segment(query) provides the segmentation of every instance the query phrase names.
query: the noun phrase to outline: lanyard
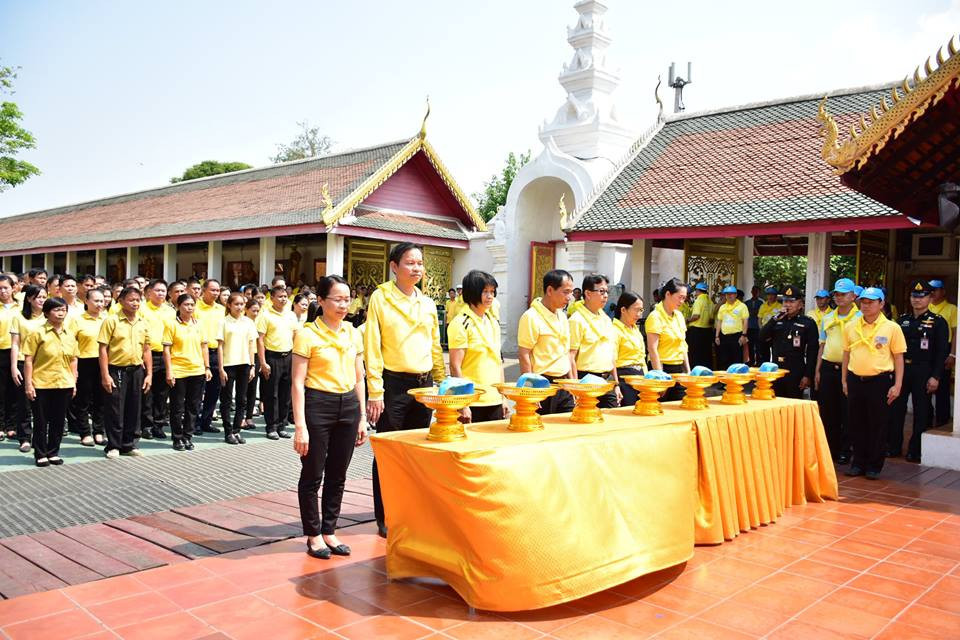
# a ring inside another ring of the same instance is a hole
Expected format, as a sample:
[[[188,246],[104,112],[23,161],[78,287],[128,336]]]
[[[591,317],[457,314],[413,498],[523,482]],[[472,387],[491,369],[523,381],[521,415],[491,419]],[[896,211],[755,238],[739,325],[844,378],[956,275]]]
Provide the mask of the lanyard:
[[[627,340],[634,349],[645,355],[645,348],[639,328],[636,324],[632,330],[628,327],[619,319],[615,319],[613,322],[614,325]]]
[[[871,350],[876,350],[873,340],[882,325],[888,320],[881,314],[877,319],[874,325],[873,331],[869,335],[865,335],[863,330],[864,320],[863,316],[860,316],[856,324],[856,328],[859,339],[849,347],[851,350],[858,345],[862,343],[866,345]]]
[[[422,323],[421,317],[415,317],[400,306],[394,298],[394,290],[400,291],[392,281],[379,285],[378,288],[383,292],[385,300],[392,306],[411,324],[411,332],[416,330],[418,326]],[[419,311],[421,301],[419,296],[415,296],[416,300],[414,303]],[[417,314],[418,316],[423,314]]]
[[[316,320],[308,326],[321,341],[321,347],[335,347],[340,353],[344,353],[350,348],[351,344],[349,343],[345,344],[340,340],[338,335],[336,338],[331,338],[332,331],[322,329],[319,325],[320,320]]]
[[[665,322],[666,328],[673,329],[673,333],[669,334],[677,340],[683,340],[685,337],[685,331],[682,333],[678,333],[677,330],[675,319],[678,314],[676,310],[674,313],[674,318],[668,316],[661,302],[655,306],[655,312],[661,315]]]
[[[559,323],[556,313],[551,314],[548,309],[544,306],[539,298],[534,301],[532,306],[544,319],[557,336],[564,336],[568,334],[568,332],[564,332],[556,325]]]
[[[831,329],[836,326],[839,326],[842,333],[845,326],[846,322],[850,320],[854,315],[854,309],[852,308],[846,315],[841,317],[835,309],[834,313],[833,311],[835,320],[834,320],[828,325],[824,329],[825,332]]]

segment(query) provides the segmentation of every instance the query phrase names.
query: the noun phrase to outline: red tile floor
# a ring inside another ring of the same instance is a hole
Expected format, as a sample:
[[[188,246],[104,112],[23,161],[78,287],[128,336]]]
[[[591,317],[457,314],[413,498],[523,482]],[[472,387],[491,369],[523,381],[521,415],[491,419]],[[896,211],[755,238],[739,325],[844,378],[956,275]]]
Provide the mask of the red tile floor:
[[[841,478],[841,501],[793,507],[777,522],[715,547],[698,547],[691,561],[577,601],[537,611],[518,613],[471,612],[450,588],[427,581],[388,582],[384,572],[384,545],[369,524],[342,529],[342,538],[355,552],[349,559],[315,560],[305,556],[300,538],[0,602],[0,635],[15,640],[30,638],[270,638],[412,639],[417,638],[493,639],[748,638],[960,638],[960,474],[900,463],[889,464],[881,481]]]

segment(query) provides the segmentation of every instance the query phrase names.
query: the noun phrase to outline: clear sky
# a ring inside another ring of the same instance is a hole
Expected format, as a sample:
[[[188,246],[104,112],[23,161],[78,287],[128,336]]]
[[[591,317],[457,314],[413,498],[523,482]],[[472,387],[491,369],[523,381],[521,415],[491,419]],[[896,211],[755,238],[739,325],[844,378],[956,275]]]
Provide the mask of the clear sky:
[[[0,194],[0,217],[162,185],[191,165],[206,159],[267,165],[276,145],[294,138],[297,121],[309,120],[344,149],[411,137],[419,130],[427,93],[433,105],[427,135],[467,193],[478,191],[510,151],[540,150],[537,128],[556,111],[565,97],[556,77],[572,56],[565,30],[576,22],[573,0],[489,0],[482,2],[435,0],[329,2],[177,0],[150,3],[88,0],[59,2],[0,0],[0,64],[22,66],[13,99],[25,114],[24,125],[37,136],[38,148],[22,155],[44,173]],[[641,131],[654,122],[653,87],[672,59],[683,69],[692,60],[694,83],[684,91],[688,111],[706,109],[900,79],[960,30],[960,0],[810,0],[799,2],[689,0],[685,3],[608,0],[607,27],[614,40],[609,53],[622,78],[618,94],[620,111]]]

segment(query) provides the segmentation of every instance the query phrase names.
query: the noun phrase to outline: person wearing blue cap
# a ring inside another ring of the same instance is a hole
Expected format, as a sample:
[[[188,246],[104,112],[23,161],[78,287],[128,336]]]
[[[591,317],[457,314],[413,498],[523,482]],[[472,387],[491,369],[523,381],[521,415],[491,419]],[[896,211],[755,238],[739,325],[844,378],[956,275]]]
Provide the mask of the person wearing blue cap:
[[[806,315],[814,320],[818,324],[818,329],[823,316],[823,315],[830,311],[830,293],[825,289],[821,289],[816,292],[814,298],[816,307],[808,311]]]
[[[941,317],[947,322],[949,330],[949,339],[948,352],[944,363],[946,373],[944,379],[944,384],[940,385],[935,395],[935,413],[930,416],[931,425],[935,416],[937,426],[950,422],[952,405],[950,398],[952,387],[950,383],[951,375],[955,368],[956,361],[955,352],[957,341],[958,309],[956,305],[948,302],[944,282],[938,278],[929,282],[932,291],[929,309]]]
[[[709,368],[713,366],[712,332],[713,322],[713,306],[709,294],[709,287],[706,282],[702,281],[695,285],[694,290],[695,298],[688,323],[687,340],[689,347],[689,356],[691,367],[704,366]]]
[[[803,291],[795,285],[789,285],[783,289],[784,309],[760,329],[760,340],[771,344],[773,361],[781,367],[788,370],[787,375],[775,382],[775,391],[778,396],[792,398],[802,398],[804,389],[812,387],[814,379],[818,346],[818,335],[816,325],[813,320],[802,314],[803,298]]]
[[[856,417],[850,423],[850,437],[853,449],[853,460],[845,475],[852,476],[866,475],[868,479],[877,480],[883,467],[890,414],[889,408],[900,394],[903,380],[906,343],[900,326],[884,317],[882,313],[884,294],[878,287],[867,287],[859,295],[861,315],[844,327],[844,352],[842,364],[842,384],[848,399],[849,414]]]
[[[748,361],[748,354],[745,348],[748,343],[747,337],[749,318],[749,311],[746,305],[738,299],[738,293],[735,286],[725,286],[721,292],[724,296],[725,302],[718,308],[715,326],[715,343],[717,347],[717,353],[718,369],[724,370],[732,364]]]

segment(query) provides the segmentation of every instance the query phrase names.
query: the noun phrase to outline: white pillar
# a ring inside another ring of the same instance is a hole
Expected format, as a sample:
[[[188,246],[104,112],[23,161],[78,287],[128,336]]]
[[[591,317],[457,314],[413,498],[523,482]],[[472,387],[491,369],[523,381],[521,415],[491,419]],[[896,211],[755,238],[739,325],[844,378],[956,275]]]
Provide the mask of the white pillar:
[[[501,303],[500,308],[501,339],[502,349],[508,353],[516,353],[517,349],[516,329],[520,316],[512,317],[509,302],[513,285],[519,280],[510,277],[506,243],[498,240],[488,240],[485,245],[493,260],[493,265],[491,273],[498,282],[497,296]]]
[[[261,283],[269,285],[275,273],[276,259],[276,238],[272,236],[260,238],[259,259],[259,277]]]
[[[95,249],[95,275],[106,276],[107,266],[107,249]]]
[[[54,259],[56,254],[49,252],[44,254],[44,268],[48,273],[49,275],[53,275],[54,269]]]
[[[126,271],[125,278],[131,278],[138,275],[139,267],[139,247],[127,247],[126,258]]]
[[[807,310],[815,308],[814,296],[817,290],[827,286],[830,274],[829,264],[830,252],[830,235],[826,233],[810,233],[808,237],[808,258],[805,287],[806,293],[805,305]]]
[[[66,260],[65,271],[67,274],[71,274],[75,276],[75,277],[79,277],[77,273],[77,251],[66,251]]]
[[[328,232],[325,239],[326,245],[326,275],[344,275],[345,261],[345,244],[343,236],[333,233]]]
[[[750,298],[750,292],[754,285],[754,271],[753,267],[754,253],[754,238],[751,236],[740,238],[740,250],[736,286],[744,292],[746,298]]]
[[[632,241],[631,260],[631,289],[640,295],[643,299],[647,308],[652,308],[652,295],[651,279],[653,246],[652,240],[637,238]]]
[[[209,241],[207,255],[207,277],[220,281],[222,277],[222,266],[223,262],[222,255],[222,241]]]
[[[177,278],[177,262],[178,258],[177,249],[178,244],[163,244],[163,278],[168,284],[174,282]]]
[[[556,263],[558,269],[565,269],[572,275],[574,287],[579,288],[586,275],[598,272],[598,262],[600,243],[588,241],[569,241],[557,246]],[[608,278],[611,274],[605,274]]]
[[[11,267],[12,257],[8,255],[7,256],[3,256],[2,261],[2,267],[0,267],[5,274],[11,271]]]

